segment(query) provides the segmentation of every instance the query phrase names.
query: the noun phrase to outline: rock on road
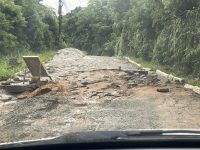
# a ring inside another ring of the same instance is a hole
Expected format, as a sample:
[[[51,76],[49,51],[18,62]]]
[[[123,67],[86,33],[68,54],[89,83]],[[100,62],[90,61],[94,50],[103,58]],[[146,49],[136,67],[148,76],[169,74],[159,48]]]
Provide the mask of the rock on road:
[[[19,99],[3,103],[0,103],[0,142],[9,142],[23,140],[29,140],[56,136],[71,132],[84,131],[103,131],[122,130],[149,129],[200,129],[200,97],[190,91],[186,91],[181,85],[166,84],[161,84],[151,76],[141,73],[139,68],[125,60],[114,57],[92,56],[86,56],[80,51],[76,49],[70,48],[60,50],[54,58],[46,64],[46,68],[53,78],[55,82],[29,94],[27,98],[19,100]],[[158,86],[171,88],[169,93],[161,93],[157,92]]]

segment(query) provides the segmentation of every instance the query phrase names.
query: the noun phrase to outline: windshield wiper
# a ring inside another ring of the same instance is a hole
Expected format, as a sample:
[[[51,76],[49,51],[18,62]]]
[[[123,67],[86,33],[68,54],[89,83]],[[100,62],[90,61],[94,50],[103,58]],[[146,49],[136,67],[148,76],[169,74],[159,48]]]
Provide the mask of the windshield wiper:
[[[200,135],[200,130],[138,130],[136,133],[135,130],[132,134],[132,132],[128,132],[127,135],[129,136],[133,135],[131,136],[137,136],[137,135],[141,136],[145,136],[152,135],[150,136],[155,135]]]
[[[200,130],[141,130],[137,132],[128,132],[126,135],[117,137],[116,140],[132,140],[137,139],[135,140],[142,139],[151,139],[149,138],[154,139],[166,139],[166,138],[168,139],[172,137],[174,138],[189,139],[196,137],[200,138]]]

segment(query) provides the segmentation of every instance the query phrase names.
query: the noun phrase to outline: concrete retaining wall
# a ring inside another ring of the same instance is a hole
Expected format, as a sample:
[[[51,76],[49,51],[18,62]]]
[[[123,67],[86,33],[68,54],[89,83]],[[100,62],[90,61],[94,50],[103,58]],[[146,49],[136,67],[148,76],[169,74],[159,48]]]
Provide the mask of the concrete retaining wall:
[[[136,66],[141,68],[142,66],[142,65],[137,63],[129,58],[130,57],[125,57],[125,59],[129,61],[131,63],[135,65],[136,65]]]
[[[190,84],[185,84],[184,87],[185,88],[193,91],[198,94],[200,94],[200,87],[196,86],[188,85]]]
[[[179,83],[184,84],[185,82],[186,81],[182,78],[176,77],[171,74],[166,74],[168,73],[163,72],[160,70],[156,70],[156,74],[157,74],[166,78],[170,81],[175,83]]]

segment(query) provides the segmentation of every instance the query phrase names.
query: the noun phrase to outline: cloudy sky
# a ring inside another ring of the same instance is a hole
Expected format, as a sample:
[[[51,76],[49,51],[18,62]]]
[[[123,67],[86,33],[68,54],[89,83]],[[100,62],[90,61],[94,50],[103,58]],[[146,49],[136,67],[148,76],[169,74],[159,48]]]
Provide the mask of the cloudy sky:
[[[78,6],[85,7],[87,6],[87,1],[89,0],[63,0],[64,3],[63,10],[64,15],[66,12],[69,12],[74,9]],[[43,4],[52,8],[57,12],[58,8],[58,1],[60,0],[43,0],[42,4],[43,2]]]

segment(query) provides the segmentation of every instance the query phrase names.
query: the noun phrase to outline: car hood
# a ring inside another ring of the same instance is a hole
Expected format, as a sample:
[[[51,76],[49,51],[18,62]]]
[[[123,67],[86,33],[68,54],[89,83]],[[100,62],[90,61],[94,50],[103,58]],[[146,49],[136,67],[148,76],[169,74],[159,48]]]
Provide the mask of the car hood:
[[[72,143],[72,144],[77,143],[86,143],[105,142],[109,142],[130,141],[145,141],[152,140],[150,141],[156,140],[154,141],[163,140],[168,140],[173,139],[179,140],[179,139],[183,140],[183,139],[187,140],[196,139],[200,140],[200,130],[136,130],[132,131],[99,131],[83,132],[79,132],[66,134],[59,136],[47,138],[40,139],[38,140],[20,141],[16,142],[4,143],[0,144],[0,149],[4,148],[17,147],[31,146],[42,145],[48,145]]]

